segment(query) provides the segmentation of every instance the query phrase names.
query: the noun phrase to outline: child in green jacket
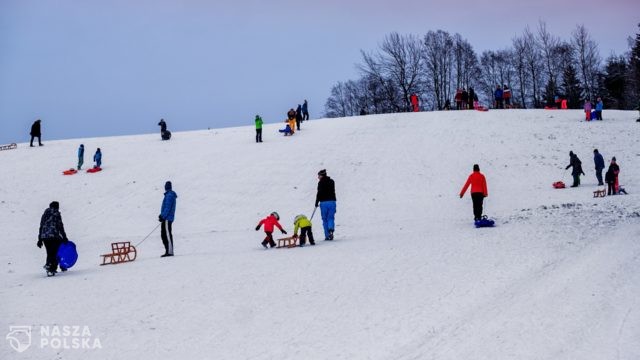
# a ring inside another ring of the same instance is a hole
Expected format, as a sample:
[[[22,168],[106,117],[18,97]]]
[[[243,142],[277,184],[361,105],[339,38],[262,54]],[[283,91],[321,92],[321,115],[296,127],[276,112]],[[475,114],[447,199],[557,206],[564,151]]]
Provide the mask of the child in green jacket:
[[[262,142],[262,128],[263,122],[262,118],[258,115],[257,114],[255,118],[256,136],[256,142]]]
[[[305,246],[306,238],[308,236],[310,245],[315,245],[315,243],[312,232],[312,224],[310,220],[306,216],[302,215],[297,215],[294,220],[294,233],[293,237],[298,238],[297,232],[300,227],[301,233],[299,240],[299,246],[301,247]]]

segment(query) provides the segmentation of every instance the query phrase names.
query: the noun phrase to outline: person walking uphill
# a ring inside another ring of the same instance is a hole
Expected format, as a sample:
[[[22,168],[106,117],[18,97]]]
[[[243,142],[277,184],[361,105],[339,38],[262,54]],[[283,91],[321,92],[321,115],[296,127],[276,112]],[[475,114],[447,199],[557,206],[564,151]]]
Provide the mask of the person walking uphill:
[[[33,147],[33,141],[37,136],[39,146],[44,146],[41,142],[41,121],[42,120],[38,119],[32,125],[30,132],[31,138],[30,143],[30,147]]]
[[[585,175],[583,171],[581,166],[581,162],[577,156],[571,150],[570,152],[570,164],[564,169],[570,169],[568,168],[572,167],[573,185],[572,183],[571,187],[578,187],[580,184],[580,174]]]
[[[160,257],[174,256],[172,226],[175,216],[177,194],[172,189],[172,184],[170,180],[165,183],[165,191],[160,214],[158,218],[161,223],[161,236],[163,244],[165,248],[165,253]]]
[[[335,183],[327,174],[326,169],[318,171],[318,179],[319,179],[315,204],[316,209],[320,205],[322,221],[323,221],[323,227],[325,236],[325,240],[334,240],[335,220],[336,206]]]
[[[303,105],[302,104],[302,109],[303,121],[305,121],[309,120],[308,103],[308,102],[305,98]]]
[[[287,234],[287,233],[278,222],[279,218],[278,213],[274,211],[268,216],[260,221],[258,225],[256,226],[255,230],[259,231],[260,227],[264,224],[264,231],[266,236],[261,245],[266,249],[268,243],[272,249],[277,244],[274,242],[272,234],[274,229],[274,226],[278,228],[283,234]]]
[[[48,276],[53,276],[56,274],[58,265],[57,254],[59,248],[62,242],[67,242],[68,240],[59,210],[59,203],[54,200],[44,212],[41,218],[37,245],[40,249],[44,245],[46,249],[47,255],[45,268]],[[67,270],[61,267],[62,272]]]
[[[256,115],[255,118],[256,139],[256,141],[257,143],[262,142],[262,130],[263,122],[262,118],[258,115]]]
[[[598,149],[594,149],[594,165],[595,163],[596,176],[598,181],[598,185],[600,186],[604,185],[603,181],[602,172],[605,167],[603,156],[599,153]]]
[[[295,113],[295,118],[297,126],[297,130],[299,131],[300,129],[300,125],[303,120],[302,109],[302,107],[299,103]]]
[[[473,172],[469,176],[459,195],[462,199],[469,186],[472,186],[470,191],[473,205],[474,221],[482,219],[483,209],[483,199],[488,196],[488,190],[485,176],[480,172],[479,164],[473,164]]]

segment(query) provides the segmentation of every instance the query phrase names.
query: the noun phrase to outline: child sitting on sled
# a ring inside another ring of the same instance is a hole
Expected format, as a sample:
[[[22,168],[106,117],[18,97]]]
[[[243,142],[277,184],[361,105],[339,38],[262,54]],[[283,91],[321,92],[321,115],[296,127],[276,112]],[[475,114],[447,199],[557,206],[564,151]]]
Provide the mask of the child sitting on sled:
[[[284,129],[280,129],[279,132],[284,133],[284,136],[293,135],[293,132],[289,124],[287,123]]]
[[[301,247],[305,246],[306,238],[308,236],[310,245],[315,245],[315,243],[312,232],[312,224],[310,220],[306,216],[302,215],[297,215],[294,220],[294,236],[293,234],[294,239],[298,239],[298,228],[300,228],[301,232],[299,239],[299,246]]]
[[[263,240],[262,245],[266,250],[267,244],[269,244],[271,248],[275,247],[276,243],[274,242],[272,234],[275,226],[281,230],[282,234],[287,234],[287,233],[278,222],[279,218],[278,213],[274,211],[268,216],[260,221],[258,225],[257,225],[255,229],[257,232],[264,223],[264,231],[266,235],[265,239]]]

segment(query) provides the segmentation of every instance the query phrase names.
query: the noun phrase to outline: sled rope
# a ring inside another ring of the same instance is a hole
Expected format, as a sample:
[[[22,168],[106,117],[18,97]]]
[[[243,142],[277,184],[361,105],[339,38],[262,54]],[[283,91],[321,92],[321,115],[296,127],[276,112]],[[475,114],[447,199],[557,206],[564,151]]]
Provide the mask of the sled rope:
[[[148,238],[149,238],[154,231],[162,224],[160,222],[145,238],[135,245],[135,247],[137,247],[141,244]]]

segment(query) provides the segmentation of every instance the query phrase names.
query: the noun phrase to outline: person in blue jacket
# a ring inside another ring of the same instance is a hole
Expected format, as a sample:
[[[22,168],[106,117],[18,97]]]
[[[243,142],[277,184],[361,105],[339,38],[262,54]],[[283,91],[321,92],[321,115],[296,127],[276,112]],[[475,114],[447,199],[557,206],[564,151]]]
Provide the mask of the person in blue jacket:
[[[78,149],[78,161],[77,170],[81,170],[84,160],[84,145],[82,144],[81,143]]]
[[[596,120],[602,120],[603,102],[601,98],[599,97],[598,96],[595,110],[596,116]]]
[[[598,185],[600,186],[604,185],[602,174],[602,172],[605,167],[605,163],[603,157],[599,152],[598,149],[594,149],[594,161],[595,165],[596,175],[598,181]]]
[[[302,105],[302,109],[303,121],[309,120],[308,103],[309,102],[305,99],[303,104]]]
[[[97,149],[94,155],[93,159],[96,165],[95,164],[94,168],[99,168],[101,167],[101,163],[102,155],[100,148],[97,148]]]
[[[172,184],[170,180],[165,183],[165,190],[164,197],[161,208],[161,212],[159,216],[159,220],[161,223],[161,236],[163,244],[165,248],[165,253],[160,257],[174,256],[173,246],[172,225],[175,215],[177,194],[172,189]]]

